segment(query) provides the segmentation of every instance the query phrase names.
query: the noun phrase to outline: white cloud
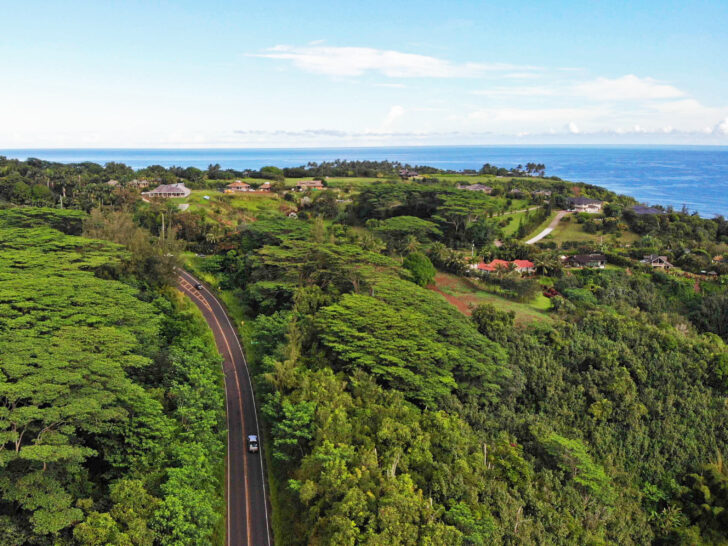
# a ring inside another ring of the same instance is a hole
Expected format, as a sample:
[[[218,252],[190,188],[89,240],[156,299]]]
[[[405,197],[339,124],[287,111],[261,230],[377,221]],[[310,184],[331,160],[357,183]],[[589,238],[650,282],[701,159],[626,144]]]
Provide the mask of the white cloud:
[[[302,47],[279,45],[253,56],[258,57],[290,61],[297,67],[306,71],[321,74],[341,76],[359,76],[368,72],[376,72],[389,77],[419,77],[442,78],[473,77],[492,71],[525,70],[534,70],[536,67],[525,67],[502,63],[478,63],[474,62],[456,63],[435,57],[389,50],[361,47],[338,47],[317,45]]]
[[[728,135],[728,117],[726,117],[726,118],[719,122],[713,129],[713,133],[720,135]]]
[[[601,110],[594,108],[565,108],[561,107],[547,108],[528,108],[507,107],[503,108],[488,108],[476,110],[469,114],[468,119],[480,121],[515,123],[520,122],[539,124],[546,122],[562,122],[569,119],[591,119],[601,115]]]
[[[473,91],[472,94],[483,96],[496,97],[510,97],[553,96],[557,95],[557,91],[555,88],[551,88],[544,86],[515,86],[513,87],[495,87],[488,89],[484,89]]]
[[[567,124],[566,129],[569,133],[573,134],[577,134],[581,133],[577,125],[572,121]]]
[[[405,112],[405,110],[402,106],[398,105],[393,105],[390,109],[387,115],[382,123],[382,128],[386,129],[390,127],[395,121],[403,116]]]
[[[612,79],[601,77],[591,81],[578,84],[574,87],[575,94],[594,100],[634,100],[657,99],[672,99],[682,97],[686,94],[672,85],[659,82],[649,77],[643,78],[633,75],[627,75]]]
[[[405,88],[406,86],[405,84],[399,83],[378,83],[373,85],[377,86],[375,87],[396,88]]]

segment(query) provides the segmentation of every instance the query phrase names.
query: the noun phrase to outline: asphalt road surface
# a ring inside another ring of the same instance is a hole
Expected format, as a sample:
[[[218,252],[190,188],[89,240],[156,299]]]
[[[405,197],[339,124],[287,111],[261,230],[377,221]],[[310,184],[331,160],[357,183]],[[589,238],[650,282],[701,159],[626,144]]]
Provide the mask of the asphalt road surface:
[[[199,291],[195,287],[200,281],[185,271],[179,270],[178,286],[199,308],[213,332],[218,350],[224,358],[223,367],[225,382],[228,435],[227,472],[227,546],[270,546],[272,542],[269,524],[268,506],[262,457],[263,447],[261,443],[254,397],[246,360],[236,330],[218,299],[203,285]],[[260,451],[256,453],[248,453],[246,441],[248,435],[258,435]]]

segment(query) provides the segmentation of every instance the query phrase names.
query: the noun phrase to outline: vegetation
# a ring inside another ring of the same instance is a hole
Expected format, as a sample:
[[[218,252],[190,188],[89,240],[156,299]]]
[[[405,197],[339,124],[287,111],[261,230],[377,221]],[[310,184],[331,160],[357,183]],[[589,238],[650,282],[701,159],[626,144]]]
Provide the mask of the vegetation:
[[[157,283],[130,276],[130,271],[140,272],[133,256],[120,246],[61,232],[79,232],[80,218],[76,211],[13,209],[0,212],[0,412],[0,528],[5,544],[43,544],[75,542],[82,544],[170,544],[212,542],[223,513],[221,473],[224,451],[224,411],[219,357],[204,323],[192,307],[165,288],[144,289]]]
[[[143,175],[162,180],[184,180],[207,191],[240,174],[278,184],[271,195],[191,197],[187,212],[170,203],[141,203],[133,192],[104,185],[111,172],[125,181],[142,175],[115,165],[56,166],[33,162],[3,162],[0,180],[4,198],[15,205],[33,203],[32,187],[51,179],[49,203],[79,210],[7,208],[0,238],[0,340],[14,349],[3,353],[0,397],[4,396],[0,523],[11,542],[150,543],[205,543],[219,539],[222,412],[219,360],[197,315],[167,287],[170,271],[186,244],[188,260],[230,303],[243,326],[265,427],[277,544],[723,544],[727,535],[725,454],[728,446],[728,285],[723,258],[728,251],[728,222],[674,211],[640,216],[630,209],[634,201],[594,186],[545,178],[545,166],[535,163],[507,172],[486,164],[480,171],[454,173],[384,162],[337,162],[251,172],[149,168]],[[560,230],[533,246],[520,242],[576,194],[607,201],[601,214],[567,216]],[[570,269],[560,256],[600,252],[610,264],[605,269]],[[321,192],[289,192],[292,177],[337,177]],[[531,260],[535,272],[519,273],[514,263],[488,274],[470,265],[491,260]],[[645,254],[664,254],[677,267],[660,272],[640,262]],[[491,195],[457,187],[477,180],[495,188]],[[418,179],[398,180],[399,167],[418,170]],[[19,175],[32,191],[14,193]],[[78,237],[82,233],[114,243]]]

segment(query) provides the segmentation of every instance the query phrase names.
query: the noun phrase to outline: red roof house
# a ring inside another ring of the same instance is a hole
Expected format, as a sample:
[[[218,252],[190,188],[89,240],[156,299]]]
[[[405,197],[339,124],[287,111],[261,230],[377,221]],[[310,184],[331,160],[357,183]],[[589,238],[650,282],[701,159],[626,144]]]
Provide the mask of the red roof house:
[[[494,272],[500,270],[507,271],[511,269],[511,264],[513,264],[513,269],[518,272],[523,273],[532,273],[536,270],[533,262],[526,260],[515,260],[511,262],[499,259],[495,259],[488,263],[482,262],[472,267],[475,269],[488,272]]]

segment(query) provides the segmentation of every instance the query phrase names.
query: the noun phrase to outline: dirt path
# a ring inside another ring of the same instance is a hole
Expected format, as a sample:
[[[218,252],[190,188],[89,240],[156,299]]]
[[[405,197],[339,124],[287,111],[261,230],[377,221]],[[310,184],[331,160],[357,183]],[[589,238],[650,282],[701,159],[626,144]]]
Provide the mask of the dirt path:
[[[560,221],[568,212],[563,210],[558,212],[554,219],[553,219],[545,229],[535,236],[524,243],[526,244],[533,244],[539,241],[548,235],[553,231]]]

